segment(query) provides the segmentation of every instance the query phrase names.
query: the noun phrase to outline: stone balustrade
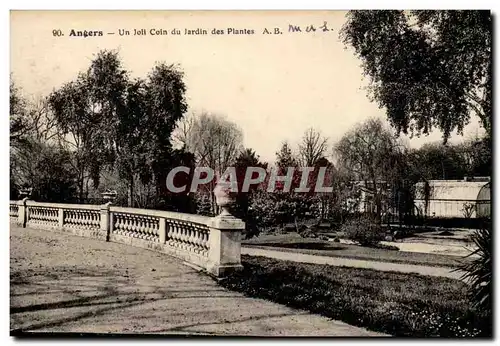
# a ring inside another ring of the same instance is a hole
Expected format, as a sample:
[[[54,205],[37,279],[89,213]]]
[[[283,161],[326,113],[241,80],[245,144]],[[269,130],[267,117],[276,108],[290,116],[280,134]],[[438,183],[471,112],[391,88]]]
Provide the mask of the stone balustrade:
[[[18,216],[19,206],[18,206],[16,201],[10,201],[10,213],[9,215],[11,220],[17,220],[18,218]]]
[[[205,270],[218,277],[223,276],[230,272],[241,268],[241,233],[245,226],[243,222],[229,214],[225,213],[216,217],[211,217],[173,212],[143,209],[118,207],[110,204],[96,205],[42,203],[25,199],[20,201],[10,201],[10,220],[21,226],[66,232],[81,236],[96,238],[105,241],[117,242],[161,252],[183,260]]]

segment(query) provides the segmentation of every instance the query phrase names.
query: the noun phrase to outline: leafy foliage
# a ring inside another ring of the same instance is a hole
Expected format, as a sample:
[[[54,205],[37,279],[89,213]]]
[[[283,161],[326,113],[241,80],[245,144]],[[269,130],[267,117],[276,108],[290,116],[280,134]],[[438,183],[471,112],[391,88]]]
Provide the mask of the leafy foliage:
[[[22,96],[19,89],[15,84],[15,83],[11,76],[10,85],[10,118],[10,145],[15,147],[22,145],[25,141],[27,132],[30,130],[29,124],[26,117],[27,113],[26,104],[26,100]]]
[[[128,72],[123,68],[121,60],[116,51],[103,50],[98,53],[87,70],[75,79],[52,93],[49,98],[49,104],[54,113],[57,125],[60,129],[67,144],[71,145],[75,159],[75,169],[78,175],[79,198],[84,196],[84,182],[90,178],[98,188],[102,169],[108,166],[117,168],[121,178],[128,182],[128,205],[132,206],[135,200],[134,193],[134,185],[138,179],[142,189],[153,183],[148,189],[158,191],[169,169],[174,162],[170,140],[170,136],[177,122],[186,112],[187,106],[184,95],[186,90],[182,71],[176,66],[158,62],[145,79],[130,80]],[[155,200],[159,198],[154,192]]]
[[[267,163],[261,162],[258,155],[252,149],[248,148],[243,150],[237,158],[234,165],[238,184],[238,192],[236,196],[236,204],[233,211],[234,215],[244,221],[246,228],[244,234],[245,239],[248,239],[254,236],[258,236],[260,231],[255,210],[250,208],[250,204],[253,197],[259,186],[258,184],[250,185],[247,192],[243,192],[242,189],[248,167],[259,167],[263,169],[267,169]],[[256,179],[257,177],[257,171],[249,178]]]
[[[127,82],[127,73],[123,68],[117,52],[109,51],[101,51],[95,57],[87,71],[80,73],[76,79],[65,84],[60,88],[51,93],[48,99],[49,105],[53,112],[55,120],[65,140],[66,144],[70,145],[75,153],[75,169],[78,175],[78,182],[79,198],[82,199],[84,195],[84,184],[87,179],[92,179],[95,187],[99,185],[100,172],[102,167],[112,161],[113,136],[117,115],[117,113],[124,110],[123,97]]]
[[[399,178],[401,174],[401,166],[404,161],[403,154],[405,150],[404,146],[398,141],[393,133],[383,124],[382,120],[375,118],[370,118],[364,122],[357,125],[343,136],[340,141],[336,144],[335,149],[339,159],[339,165],[344,169],[348,171],[353,178],[363,183],[363,188],[367,190],[367,194],[373,197],[373,203],[375,214],[380,222],[383,209],[387,206],[389,197],[386,190],[386,186]]]
[[[341,230],[345,235],[349,239],[358,242],[362,246],[375,246],[384,239],[385,232],[381,227],[374,219],[369,216],[360,216],[360,217],[351,219],[346,222],[342,225]]]
[[[455,129],[460,133],[469,121],[471,112],[478,116],[487,133],[491,132],[492,102],[491,92],[492,74],[491,62],[492,44],[492,23],[490,11],[442,11],[392,11],[350,11],[347,16],[347,21],[341,31],[341,37],[344,43],[354,48],[356,55],[361,59],[364,71],[371,79],[370,93],[380,106],[386,108],[389,119],[398,132],[408,133],[427,134],[434,126],[442,130],[445,141]]]
[[[70,152],[59,146],[47,144],[30,140],[29,147],[22,150],[14,150],[11,154],[11,183],[14,188],[11,193],[14,198],[18,198],[16,190],[29,187],[34,189],[33,190],[30,198],[40,201],[55,202],[73,202],[76,192],[76,187],[77,177],[72,167],[71,161],[72,157]]]
[[[473,260],[466,262],[461,269],[465,272],[463,279],[467,280],[470,284],[470,298],[476,308],[488,313],[491,314],[492,310],[492,272],[493,268],[492,255],[492,231],[491,224],[488,222],[483,228],[476,231],[471,237],[471,239],[477,248],[470,256],[477,256]]]

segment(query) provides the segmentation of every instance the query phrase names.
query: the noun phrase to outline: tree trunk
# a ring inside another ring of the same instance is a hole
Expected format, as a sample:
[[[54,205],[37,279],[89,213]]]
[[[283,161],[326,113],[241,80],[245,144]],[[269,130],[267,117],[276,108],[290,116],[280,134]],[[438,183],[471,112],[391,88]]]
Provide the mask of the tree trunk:
[[[134,178],[132,175],[129,180],[128,193],[128,197],[127,206],[129,207],[133,207],[133,202]]]
[[[79,203],[83,203],[84,187],[84,172],[85,171],[81,170],[79,176],[78,188],[79,198]]]

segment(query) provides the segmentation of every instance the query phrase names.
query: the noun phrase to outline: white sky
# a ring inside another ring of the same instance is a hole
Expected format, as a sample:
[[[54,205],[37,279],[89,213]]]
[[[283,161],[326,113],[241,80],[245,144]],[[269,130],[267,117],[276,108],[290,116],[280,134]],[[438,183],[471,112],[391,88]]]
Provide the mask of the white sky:
[[[371,116],[385,117],[384,111],[369,101],[363,88],[368,83],[363,78],[359,60],[339,41],[338,32],[345,21],[344,12],[267,12],[227,13],[148,12],[11,12],[11,73],[27,95],[47,95],[51,90],[76,77],[77,73],[87,68],[94,54],[101,49],[119,49],[125,68],[135,76],[145,76],[156,61],[179,63],[184,71],[190,111],[206,111],[224,115],[243,129],[244,145],[253,149],[266,161],[273,161],[282,141],[286,140],[296,146],[307,127],[313,127],[329,137],[331,146],[355,124]],[[180,29],[221,28],[255,29],[255,35],[189,36],[131,36],[105,35],[120,30],[160,28],[170,30],[175,27]],[[333,31],[300,34],[262,35],[263,28],[281,27],[285,32],[289,24],[304,26],[311,24],[319,27],[325,20]],[[104,37],[73,38],[68,36],[71,28],[78,30],[103,30]],[[426,142],[440,140],[442,134],[435,132],[429,136],[410,140],[410,145],[416,147]],[[474,118],[473,123],[466,129],[465,138],[481,132]],[[52,29],[60,29],[65,33],[65,37],[53,37]],[[456,136],[451,141],[462,140]]]

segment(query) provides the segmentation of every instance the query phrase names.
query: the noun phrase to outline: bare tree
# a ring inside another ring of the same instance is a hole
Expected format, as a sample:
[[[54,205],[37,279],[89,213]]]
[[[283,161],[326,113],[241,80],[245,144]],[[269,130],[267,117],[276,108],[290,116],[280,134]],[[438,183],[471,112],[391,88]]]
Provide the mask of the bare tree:
[[[57,127],[57,123],[51,111],[47,98],[39,95],[33,98],[28,104],[28,119],[32,136],[39,141],[48,142],[52,142],[59,141],[60,132]]]
[[[234,164],[239,154],[243,148],[243,135],[241,130],[237,125],[218,115],[202,112],[200,115],[195,117],[185,138],[185,149],[195,154],[196,163],[200,166],[206,166],[212,168],[220,176],[228,166]],[[216,182],[212,182],[209,187],[210,191],[213,212],[216,212],[215,198],[212,192]]]
[[[197,117],[196,113],[191,113],[182,118],[177,122],[176,127],[172,134],[172,143],[174,147],[179,148],[187,148],[188,144],[188,139],[194,124]]]
[[[306,167],[311,167],[315,165],[320,159],[324,157],[328,146],[328,139],[322,136],[320,132],[312,128],[308,128],[304,134],[301,144],[299,144],[299,154],[302,165]]]

